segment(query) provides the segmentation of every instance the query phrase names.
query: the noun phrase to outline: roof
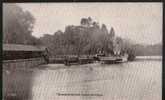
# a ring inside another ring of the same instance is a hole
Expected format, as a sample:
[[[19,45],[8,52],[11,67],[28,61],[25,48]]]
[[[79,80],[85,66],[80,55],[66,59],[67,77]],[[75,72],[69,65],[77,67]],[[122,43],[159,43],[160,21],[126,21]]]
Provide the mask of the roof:
[[[3,44],[3,51],[44,51],[46,48],[47,47],[39,46],[25,45],[15,44]]]

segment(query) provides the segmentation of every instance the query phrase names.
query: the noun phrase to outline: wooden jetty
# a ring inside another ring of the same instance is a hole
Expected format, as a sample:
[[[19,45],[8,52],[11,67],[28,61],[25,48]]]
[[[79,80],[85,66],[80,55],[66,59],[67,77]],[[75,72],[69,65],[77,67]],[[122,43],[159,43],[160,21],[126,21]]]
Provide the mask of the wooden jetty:
[[[84,64],[92,63],[94,61],[93,57],[66,57],[64,61],[64,64],[67,65],[71,65]]]

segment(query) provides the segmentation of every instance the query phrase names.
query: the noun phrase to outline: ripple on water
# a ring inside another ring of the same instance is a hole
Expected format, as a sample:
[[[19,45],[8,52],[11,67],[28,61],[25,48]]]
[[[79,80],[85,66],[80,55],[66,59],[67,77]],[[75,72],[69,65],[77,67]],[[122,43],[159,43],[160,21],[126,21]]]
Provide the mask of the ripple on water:
[[[49,69],[36,72],[33,83],[33,92],[34,100],[41,100],[50,99],[48,100],[60,99],[62,100],[67,98],[69,100],[76,99],[80,100],[85,99],[85,100],[92,99],[98,99],[98,98],[106,100],[114,99],[115,100],[149,100],[147,99],[154,100],[160,100],[161,98],[161,62],[157,61],[145,61],[139,62],[141,61],[134,61],[136,62],[131,62],[120,64],[115,65],[115,64],[110,65],[92,64],[87,65],[75,66],[68,68],[63,68],[56,70],[49,70]],[[65,96],[59,96],[54,94],[59,93],[63,93],[61,92],[70,93],[83,93],[81,92],[88,93],[99,93],[104,95],[101,97],[95,97]],[[53,65],[50,66],[53,67]]]

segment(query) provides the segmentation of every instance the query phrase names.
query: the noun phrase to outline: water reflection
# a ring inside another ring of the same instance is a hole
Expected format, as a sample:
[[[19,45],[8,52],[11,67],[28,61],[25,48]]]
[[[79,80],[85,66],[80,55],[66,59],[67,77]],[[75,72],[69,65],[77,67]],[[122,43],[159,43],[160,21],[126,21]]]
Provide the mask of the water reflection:
[[[97,64],[93,64],[77,66],[72,66],[69,68],[61,68],[53,70],[53,67],[56,67],[56,65],[52,65],[46,70],[38,71],[33,82],[33,100],[42,100],[47,99],[52,100],[56,99],[61,100],[65,99],[70,100],[74,99],[83,100],[94,100],[98,99],[110,100],[108,99],[115,100],[149,100],[147,99],[156,100],[161,100],[161,61],[155,61],[151,60],[153,61],[139,61],[131,62],[120,64],[107,65]],[[60,96],[56,95],[59,93],[64,94],[70,93],[71,94],[100,94],[103,96]]]
[[[31,92],[32,87],[33,77],[35,76],[32,70],[18,69],[10,70],[12,69],[4,69],[3,72],[3,96],[4,100],[31,100],[32,94],[32,90]]]
[[[39,68],[24,70],[21,69],[13,71],[9,73],[4,70],[3,73],[3,91],[5,100],[61,100],[65,99],[70,100],[74,99],[79,100],[101,100],[99,99],[109,100],[161,100],[161,70],[162,66],[161,60],[153,60],[141,61],[137,61],[120,64],[114,64],[110,65],[102,64],[97,63],[77,66],[77,65],[72,66],[68,68],[63,65],[52,64],[40,69]],[[103,96],[89,96],[91,95],[85,96],[82,95],[78,96],[60,96],[56,94],[68,94],[98,94]]]

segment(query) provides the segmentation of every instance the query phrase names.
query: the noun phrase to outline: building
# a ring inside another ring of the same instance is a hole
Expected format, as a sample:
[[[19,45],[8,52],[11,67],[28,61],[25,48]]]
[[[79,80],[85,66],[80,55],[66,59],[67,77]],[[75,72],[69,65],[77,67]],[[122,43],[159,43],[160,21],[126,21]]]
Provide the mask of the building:
[[[34,58],[41,57],[44,52],[45,52],[46,48],[42,46],[37,46],[39,47],[35,46],[28,45],[12,44],[3,44],[3,60],[10,60],[21,59],[25,59]]]
[[[44,63],[48,62],[47,49],[45,47],[41,46],[34,46],[28,45],[12,44],[3,44],[3,67],[8,68],[8,67],[12,68],[25,67],[29,67],[36,66],[40,64],[44,64]]]

